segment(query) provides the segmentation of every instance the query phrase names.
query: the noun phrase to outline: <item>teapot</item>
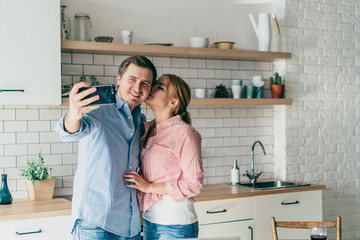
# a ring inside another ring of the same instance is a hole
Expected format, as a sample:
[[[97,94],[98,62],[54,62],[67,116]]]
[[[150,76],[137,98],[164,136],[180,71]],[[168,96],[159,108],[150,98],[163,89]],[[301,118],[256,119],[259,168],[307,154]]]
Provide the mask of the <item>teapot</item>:
[[[249,14],[250,19],[257,37],[258,41],[258,50],[261,51],[270,51],[271,43],[271,35],[270,16],[270,14],[273,20],[275,30],[277,34],[280,34],[280,31],[276,16],[275,14],[265,13],[259,13],[258,18],[258,24],[256,24],[255,20],[252,14]]]

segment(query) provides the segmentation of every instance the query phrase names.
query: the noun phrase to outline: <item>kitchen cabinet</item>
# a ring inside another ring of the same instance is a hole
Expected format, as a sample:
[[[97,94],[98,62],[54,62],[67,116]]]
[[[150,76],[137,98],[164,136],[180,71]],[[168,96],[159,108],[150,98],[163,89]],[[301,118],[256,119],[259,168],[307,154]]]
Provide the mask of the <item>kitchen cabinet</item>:
[[[0,28],[3,33],[0,46],[0,105],[55,105],[61,103],[61,75],[60,71],[61,63],[60,56],[61,52],[60,39],[60,0],[34,0],[30,1],[26,0],[12,0],[5,3],[0,9]]]
[[[0,221],[1,239],[12,240],[50,240],[61,240],[72,239],[70,232],[71,230],[71,215],[65,215],[59,216],[37,218],[24,219],[18,220]]]
[[[252,231],[254,224],[253,216],[254,218],[253,197],[241,198],[221,200],[196,202],[195,207],[198,216],[199,226],[199,237],[231,237],[237,236],[244,240],[252,240]]]
[[[259,240],[266,239],[272,239],[271,227],[270,222],[270,217],[274,217],[278,221],[322,221],[322,193],[320,189],[316,191],[309,191],[288,193],[257,196],[254,197],[255,212],[254,216],[255,220],[255,239]],[[280,239],[309,239],[309,229],[288,229],[278,228],[278,235]]]

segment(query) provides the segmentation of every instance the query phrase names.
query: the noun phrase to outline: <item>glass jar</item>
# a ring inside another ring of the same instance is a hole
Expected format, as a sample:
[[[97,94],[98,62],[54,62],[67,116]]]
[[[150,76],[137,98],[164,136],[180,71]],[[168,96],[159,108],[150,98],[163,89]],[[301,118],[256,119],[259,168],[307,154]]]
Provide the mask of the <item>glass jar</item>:
[[[90,17],[88,14],[84,13],[76,13],[75,16],[74,24],[75,26],[74,40],[81,41],[91,41],[91,22]]]

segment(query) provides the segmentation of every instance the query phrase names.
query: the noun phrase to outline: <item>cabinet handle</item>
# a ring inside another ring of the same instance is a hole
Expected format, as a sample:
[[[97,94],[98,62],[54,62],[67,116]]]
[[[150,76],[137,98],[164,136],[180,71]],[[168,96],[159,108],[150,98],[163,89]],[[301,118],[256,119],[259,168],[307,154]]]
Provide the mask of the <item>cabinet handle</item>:
[[[300,202],[299,201],[295,201],[293,202],[281,202],[281,205],[289,205],[300,204]]]
[[[24,89],[0,89],[0,92],[24,92]]]
[[[42,229],[37,230],[39,231],[24,232],[16,232],[16,235],[23,235],[30,234],[41,233],[42,231]]]
[[[228,211],[225,209],[218,211],[207,211],[207,214],[210,214],[223,213]]]
[[[251,234],[251,238],[249,239],[253,240],[253,227],[249,226],[248,228],[250,229]]]

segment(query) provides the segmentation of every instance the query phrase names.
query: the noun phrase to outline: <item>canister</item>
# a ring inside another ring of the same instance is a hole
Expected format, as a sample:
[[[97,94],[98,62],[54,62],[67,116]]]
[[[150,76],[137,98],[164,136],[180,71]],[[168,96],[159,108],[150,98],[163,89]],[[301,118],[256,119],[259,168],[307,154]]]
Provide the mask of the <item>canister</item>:
[[[91,29],[92,25],[91,22],[90,17],[88,14],[84,13],[76,13],[74,22],[75,28],[74,39],[78,41],[91,41]]]

